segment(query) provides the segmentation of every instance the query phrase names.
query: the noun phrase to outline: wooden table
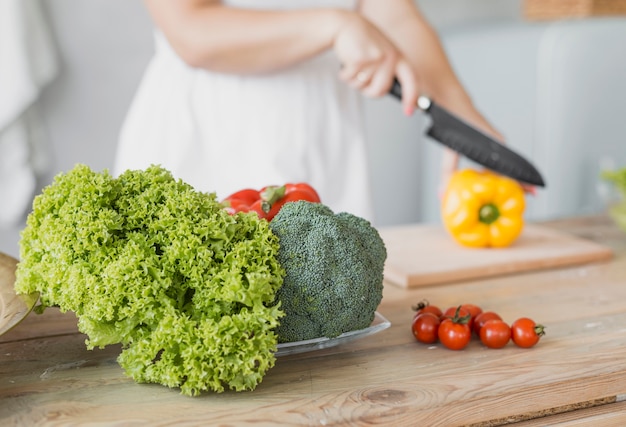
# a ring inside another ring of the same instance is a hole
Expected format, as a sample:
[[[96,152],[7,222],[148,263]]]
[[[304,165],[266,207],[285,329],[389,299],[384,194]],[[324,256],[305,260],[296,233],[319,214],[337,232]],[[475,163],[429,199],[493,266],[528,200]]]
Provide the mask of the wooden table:
[[[387,284],[379,311],[393,323],[390,328],[372,337],[325,350],[281,357],[254,392],[214,394],[210,392],[195,398],[181,396],[177,390],[155,385],[140,385],[127,378],[116,363],[119,347],[87,351],[74,316],[49,309],[44,315],[32,315],[0,339],[0,425],[249,425],[365,425],[420,426],[499,425],[518,421],[523,426],[536,426],[578,420],[594,426],[626,425],[626,233],[619,231],[606,216],[555,221],[547,224],[608,245],[616,251],[612,261],[408,290]],[[508,321],[527,315],[547,325],[547,335],[533,349],[519,349],[511,344],[502,350],[490,350],[473,341],[464,351],[455,352],[438,345],[420,345],[410,335],[411,305],[424,298],[443,307],[469,301],[499,312]]]

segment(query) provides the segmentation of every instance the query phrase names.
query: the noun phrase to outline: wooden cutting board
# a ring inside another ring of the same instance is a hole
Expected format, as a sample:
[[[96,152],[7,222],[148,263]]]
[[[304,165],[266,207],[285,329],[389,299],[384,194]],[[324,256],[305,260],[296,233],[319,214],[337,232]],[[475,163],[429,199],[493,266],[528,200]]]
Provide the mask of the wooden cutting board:
[[[388,253],[384,274],[387,281],[402,287],[409,288],[454,282],[485,277],[579,264],[610,259],[613,254],[609,247],[540,225],[527,224],[518,240],[510,247],[497,249],[491,248],[478,249],[462,247],[453,240],[440,225],[423,224],[381,228],[379,231],[386,245]]]

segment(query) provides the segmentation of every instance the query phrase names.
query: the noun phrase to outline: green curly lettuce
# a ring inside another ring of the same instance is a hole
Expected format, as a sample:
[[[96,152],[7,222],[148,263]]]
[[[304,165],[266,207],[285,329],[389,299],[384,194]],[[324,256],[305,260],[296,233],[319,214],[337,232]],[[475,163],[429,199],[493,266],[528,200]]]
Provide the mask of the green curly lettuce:
[[[277,340],[274,330],[284,312],[274,302],[276,292],[282,283],[284,271],[277,261],[278,241],[265,221],[252,214],[228,215],[212,193],[200,193],[182,181],[174,179],[167,170],[155,165],[144,171],[127,171],[115,179],[105,171],[98,174],[85,165],[78,165],[70,171],[59,175],[35,199],[20,240],[20,261],[17,268],[15,290],[21,294],[40,292],[40,313],[48,306],[57,306],[63,311],[73,311],[77,316],[79,330],[87,335],[86,346],[91,349],[117,343],[123,344],[117,361],[136,382],[151,382],[179,388],[184,395],[196,395],[203,391],[223,392],[226,387],[238,391],[254,389],[274,363]]]

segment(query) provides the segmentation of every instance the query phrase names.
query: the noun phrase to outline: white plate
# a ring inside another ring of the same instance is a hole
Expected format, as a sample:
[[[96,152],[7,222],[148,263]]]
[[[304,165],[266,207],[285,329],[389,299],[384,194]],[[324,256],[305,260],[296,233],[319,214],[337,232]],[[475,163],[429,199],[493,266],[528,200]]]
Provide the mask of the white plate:
[[[14,290],[15,276],[15,269],[18,261],[7,255],[0,253],[0,335],[6,333],[24,319],[28,315],[35,305],[38,299],[38,294],[21,295],[17,295]]]
[[[275,356],[282,356],[319,350],[335,346],[372,335],[388,328],[391,324],[386,318],[379,313],[375,311],[375,317],[371,325],[364,329],[347,332],[335,338],[319,338],[301,341],[286,343],[280,343]]]

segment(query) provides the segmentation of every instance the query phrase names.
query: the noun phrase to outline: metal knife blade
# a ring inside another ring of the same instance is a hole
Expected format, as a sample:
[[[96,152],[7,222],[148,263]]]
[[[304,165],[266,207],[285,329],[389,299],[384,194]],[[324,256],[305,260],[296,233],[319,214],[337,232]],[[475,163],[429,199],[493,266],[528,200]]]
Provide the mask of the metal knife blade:
[[[545,181],[535,166],[526,159],[506,146],[494,140],[466,123],[425,96],[420,96],[418,103],[418,108],[431,116],[432,124],[426,134],[437,141],[483,166],[496,172],[522,182],[538,186],[545,187]],[[399,81],[395,80],[389,93],[398,99],[402,99],[402,90]]]

